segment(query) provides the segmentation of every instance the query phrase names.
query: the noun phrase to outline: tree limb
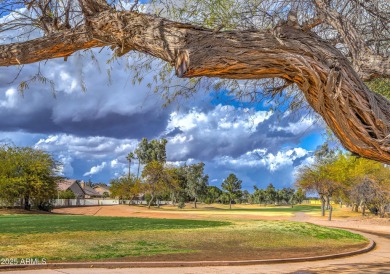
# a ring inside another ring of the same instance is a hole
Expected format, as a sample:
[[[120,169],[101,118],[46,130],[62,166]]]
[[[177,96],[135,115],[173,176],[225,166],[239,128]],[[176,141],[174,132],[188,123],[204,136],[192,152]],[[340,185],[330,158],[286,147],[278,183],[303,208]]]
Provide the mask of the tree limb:
[[[134,12],[116,12],[112,10],[106,10],[88,18],[88,27],[80,28],[79,32],[67,32],[17,44],[0,45],[0,66],[5,66],[30,63],[68,55],[77,50],[107,45],[123,50],[134,50],[146,53],[166,61],[176,68],[176,74],[180,77],[214,77],[236,79],[282,78],[287,81],[296,83],[313,109],[319,113],[347,149],[359,155],[390,164],[390,102],[383,97],[370,91],[364,84],[347,59],[334,47],[310,31],[304,31],[299,27],[288,22],[273,29],[254,31],[228,31],[216,32],[211,29],[175,22],[158,17]]]
[[[79,50],[88,49],[95,47],[101,47],[106,45],[102,42],[92,38],[90,34],[86,31],[85,27],[80,27],[75,30],[52,34],[44,37],[24,42],[0,45],[0,66],[9,66],[33,63],[45,60],[68,56]]]

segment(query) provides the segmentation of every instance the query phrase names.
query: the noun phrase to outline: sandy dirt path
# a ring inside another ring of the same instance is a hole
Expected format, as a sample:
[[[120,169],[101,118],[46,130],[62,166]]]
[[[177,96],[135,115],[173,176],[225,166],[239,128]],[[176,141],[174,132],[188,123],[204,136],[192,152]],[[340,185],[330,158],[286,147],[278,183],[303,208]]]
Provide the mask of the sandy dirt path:
[[[189,219],[214,219],[237,220],[288,220],[293,215],[289,213],[280,213],[280,216],[275,216],[275,213],[259,212],[253,212],[233,214],[229,211],[216,209],[212,210],[207,209],[191,210],[182,210],[180,211],[161,208],[161,209],[154,208],[150,209],[146,207],[122,205],[117,205],[113,206],[102,206],[80,207],[74,207],[54,209],[52,213],[65,214],[92,215],[95,216],[107,216],[130,217],[155,218]]]

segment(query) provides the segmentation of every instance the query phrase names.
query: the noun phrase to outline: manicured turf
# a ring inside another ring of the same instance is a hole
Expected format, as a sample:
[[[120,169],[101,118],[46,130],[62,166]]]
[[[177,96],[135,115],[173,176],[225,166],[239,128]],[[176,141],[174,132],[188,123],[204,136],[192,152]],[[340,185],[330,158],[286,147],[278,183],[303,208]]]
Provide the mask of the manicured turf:
[[[61,215],[48,214],[44,215],[8,215],[0,216],[0,258],[44,258],[50,262],[57,261],[78,261],[116,259],[123,258],[127,260],[181,260],[186,258],[190,260],[219,260],[292,257],[308,256],[342,251],[348,249],[355,249],[365,245],[368,241],[361,236],[343,230],[326,228],[311,224],[286,221],[237,221],[227,222],[217,221],[138,218]]]
[[[113,217],[82,216],[68,215],[56,215],[47,214],[43,215],[8,215],[0,216],[0,233],[15,233],[19,234],[30,233],[46,233],[72,231],[112,231],[151,230],[174,229],[191,229],[221,226],[231,224],[227,222],[215,221],[193,220],[161,219],[139,218]]]
[[[259,224],[259,230],[277,233],[291,234],[292,237],[297,236],[301,236],[312,237],[318,239],[348,240],[352,240],[355,239],[359,241],[362,240],[364,241],[364,237],[358,234],[351,233],[351,232],[339,229],[334,229],[320,226],[308,223],[301,223],[285,221],[260,221]]]

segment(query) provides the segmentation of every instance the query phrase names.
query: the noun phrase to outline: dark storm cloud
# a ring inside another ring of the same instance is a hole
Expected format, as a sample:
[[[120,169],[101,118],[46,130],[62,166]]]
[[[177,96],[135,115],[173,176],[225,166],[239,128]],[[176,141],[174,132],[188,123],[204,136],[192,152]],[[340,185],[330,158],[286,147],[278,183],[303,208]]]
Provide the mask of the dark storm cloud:
[[[25,90],[23,97],[18,91],[18,85],[21,81],[25,81],[37,72],[37,64],[26,65],[15,82],[9,83],[18,73],[16,68],[0,68],[0,130],[5,131],[20,131],[49,134],[60,133],[66,133],[78,136],[104,136],[118,138],[140,138],[145,137],[152,138],[163,132],[166,127],[170,108],[162,108],[163,102],[158,95],[151,96],[145,87],[141,85],[134,87],[128,84],[128,72],[124,72],[119,62],[114,68],[116,73],[112,75],[112,82],[109,86],[106,75],[98,72],[94,64],[86,61],[86,57],[74,56],[66,63],[59,59],[49,61],[40,68],[43,75],[54,81],[56,93],[54,97],[50,84],[29,83],[29,89]],[[82,91],[81,86],[83,81],[88,88],[86,92]],[[104,54],[100,56],[101,64],[105,64],[104,59],[108,57]]]
[[[103,136],[116,138],[120,139],[125,138],[140,139],[144,137],[149,138],[153,138],[161,132],[165,130],[167,122],[168,116],[165,112],[160,115],[139,113],[127,116],[114,113],[110,113],[101,118],[91,119],[76,122],[68,121],[61,121],[61,131],[80,136]]]

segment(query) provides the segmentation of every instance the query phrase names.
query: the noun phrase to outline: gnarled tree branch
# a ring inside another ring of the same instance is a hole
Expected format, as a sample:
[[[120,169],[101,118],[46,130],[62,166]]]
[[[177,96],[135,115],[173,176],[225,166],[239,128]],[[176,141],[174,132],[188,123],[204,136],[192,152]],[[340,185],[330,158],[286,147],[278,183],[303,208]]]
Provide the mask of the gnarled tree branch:
[[[217,32],[213,30],[167,20],[159,17],[133,12],[116,12],[110,9],[91,15],[88,19],[88,27],[84,28],[85,33],[68,32],[23,43],[0,46],[0,65],[3,66],[28,63],[68,55],[74,51],[86,48],[107,45],[118,48],[119,52],[134,50],[146,53],[166,61],[176,68],[176,74],[181,77],[215,77],[237,79],[281,78],[297,84],[314,110],[319,113],[347,149],[359,155],[390,164],[390,102],[382,96],[372,93],[364,84],[347,59],[334,47],[313,33],[288,22],[273,29],[254,31],[229,31]]]

